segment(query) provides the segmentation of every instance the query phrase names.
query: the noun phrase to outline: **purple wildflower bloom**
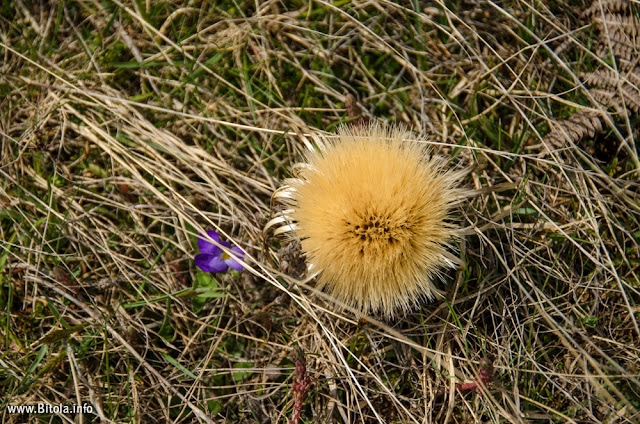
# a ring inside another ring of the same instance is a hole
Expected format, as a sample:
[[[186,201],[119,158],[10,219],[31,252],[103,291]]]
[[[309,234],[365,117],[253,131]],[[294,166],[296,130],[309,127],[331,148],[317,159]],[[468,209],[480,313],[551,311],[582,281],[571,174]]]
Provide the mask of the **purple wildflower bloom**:
[[[205,235],[201,234],[198,240],[198,246],[201,253],[196,255],[194,261],[196,265],[204,272],[210,272],[219,273],[227,271],[229,267],[235,270],[243,270],[243,265],[239,262],[243,260],[244,252],[238,247],[231,247],[231,243],[227,242],[221,241],[217,232],[211,230],[206,232],[208,236],[219,244],[231,250],[232,255],[224,251],[219,247],[212,243],[204,239]]]

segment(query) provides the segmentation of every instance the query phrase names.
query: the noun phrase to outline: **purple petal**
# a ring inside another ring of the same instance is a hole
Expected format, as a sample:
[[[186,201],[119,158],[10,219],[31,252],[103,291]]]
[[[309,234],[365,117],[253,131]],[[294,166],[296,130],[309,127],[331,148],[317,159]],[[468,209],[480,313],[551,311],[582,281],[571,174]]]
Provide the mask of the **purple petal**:
[[[195,264],[204,272],[211,272],[218,273],[227,271],[228,265],[222,259],[220,255],[204,254],[197,254],[194,259]]]
[[[243,265],[239,262],[243,260],[244,254],[239,247],[232,247],[231,250],[233,254],[227,259],[223,261],[231,268],[239,271],[243,269]]]
[[[194,262],[202,271],[206,272],[210,272],[210,269],[209,264],[214,256],[215,255],[205,254],[197,254],[194,259]]]
[[[205,239],[205,235],[201,233],[198,242],[198,246],[201,253],[215,255],[220,255],[221,249],[217,246]],[[219,243],[219,234],[212,230],[207,231],[207,235],[215,241]]]

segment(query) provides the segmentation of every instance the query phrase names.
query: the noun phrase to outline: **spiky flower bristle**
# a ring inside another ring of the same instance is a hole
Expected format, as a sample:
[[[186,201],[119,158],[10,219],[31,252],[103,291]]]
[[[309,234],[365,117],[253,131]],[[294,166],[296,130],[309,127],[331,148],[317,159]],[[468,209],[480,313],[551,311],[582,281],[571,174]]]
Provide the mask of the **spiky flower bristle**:
[[[454,228],[448,221],[448,213],[456,199],[454,187],[459,174],[442,171],[439,161],[429,157],[423,144],[403,141],[413,135],[398,128],[370,125],[356,128],[341,128],[336,137],[321,144],[319,150],[309,151],[297,178],[288,180],[287,200],[291,208],[285,215],[295,222],[293,226],[312,269],[319,271],[318,284],[340,301],[365,312],[380,313],[390,318],[399,310],[406,311],[425,298],[432,299],[434,292],[433,279],[441,267],[452,265],[451,255],[447,253],[447,247],[454,234]]]

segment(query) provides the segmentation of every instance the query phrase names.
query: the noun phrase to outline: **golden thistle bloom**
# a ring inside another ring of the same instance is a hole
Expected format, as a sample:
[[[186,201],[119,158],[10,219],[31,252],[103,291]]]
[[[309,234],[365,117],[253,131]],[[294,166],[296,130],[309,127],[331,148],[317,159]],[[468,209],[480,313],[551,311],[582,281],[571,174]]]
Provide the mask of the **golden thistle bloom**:
[[[441,266],[454,266],[455,257],[446,251],[455,230],[447,220],[449,211],[458,198],[453,187],[459,178],[459,173],[443,172],[437,160],[429,157],[423,144],[404,141],[413,134],[398,129],[371,125],[358,128],[341,128],[335,139],[327,139],[320,143],[319,149],[306,153],[306,163],[300,164],[297,177],[286,181],[287,185],[277,194],[290,208],[282,213],[281,221],[286,220],[299,238],[311,270],[319,272],[318,286],[325,289],[341,302],[366,312],[381,313],[390,318],[399,309],[406,311],[425,298],[432,299],[435,289],[432,281]]]

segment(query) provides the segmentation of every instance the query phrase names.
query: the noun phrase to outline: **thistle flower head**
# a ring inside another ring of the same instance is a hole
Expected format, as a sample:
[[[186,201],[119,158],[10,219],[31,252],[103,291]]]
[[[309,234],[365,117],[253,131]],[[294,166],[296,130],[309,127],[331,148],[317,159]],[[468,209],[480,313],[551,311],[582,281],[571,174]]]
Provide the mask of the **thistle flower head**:
[[[291,208],[282,214],[294,223],[290,225],[298,236],[312,270],[319,272],[318,283],[340,301],[365,312],[382,313],[389,318],[399,309],[408,310],[424,298],[433,298],[434,288],[432,281],[440,267],[454,265],[447,248],[455,230],[447,220],[449,211],[456,198],[453,188],[458,174],[443,172],[436,158],[429,158],[423,144],[402,141],[412,135],[399,129],[371,125],[354,129],[342,128],[335,138],[322,143],[319,150],[309,151],[297,178],[287,180],[288,186],[281,195]]]

